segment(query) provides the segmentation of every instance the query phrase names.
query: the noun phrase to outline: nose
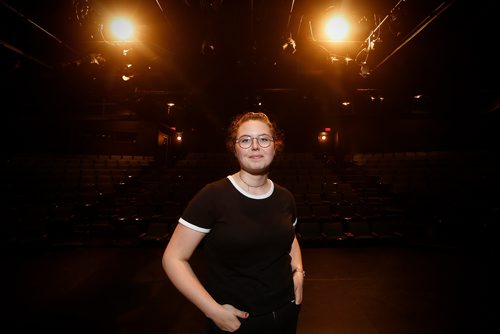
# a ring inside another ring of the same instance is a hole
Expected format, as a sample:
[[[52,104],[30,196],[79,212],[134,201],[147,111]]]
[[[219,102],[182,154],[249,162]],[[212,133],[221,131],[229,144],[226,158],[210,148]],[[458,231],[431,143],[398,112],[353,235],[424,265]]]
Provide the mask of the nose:
[[[258,138],[252,138],[252,149],[254,149],[254,150],[259,148]]]

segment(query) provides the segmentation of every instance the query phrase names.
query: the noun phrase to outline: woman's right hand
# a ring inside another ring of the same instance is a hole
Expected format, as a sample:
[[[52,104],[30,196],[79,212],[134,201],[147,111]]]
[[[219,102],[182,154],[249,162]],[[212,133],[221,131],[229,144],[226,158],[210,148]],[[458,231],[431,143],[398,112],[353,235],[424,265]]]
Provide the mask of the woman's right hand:
[[[249,316],[248,312],[242,311],[229,304],[221,305],[222,309],[211,317],[212,321],[216,324],[218,328],[225,331],[232,332],[238,330],[241,324],[240,320],[237,318],[248,318]]]

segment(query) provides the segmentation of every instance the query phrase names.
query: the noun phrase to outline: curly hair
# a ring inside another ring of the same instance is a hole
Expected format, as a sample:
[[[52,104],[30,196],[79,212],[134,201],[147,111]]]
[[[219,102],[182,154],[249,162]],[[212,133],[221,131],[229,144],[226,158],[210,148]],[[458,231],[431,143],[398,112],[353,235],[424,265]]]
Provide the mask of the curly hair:
[[[228,133],[226,141],[226,147],[231,153],[235,153],[235,147],[237,138],[237,134],[238,130],[242,124],[246,122],[251,120],[260,121],[266,124],[269,128],[272,136],[274,140],[275,149],[277,153],[281,152],[284,147],[283,134],[280,129],[276,126],[275,122],[271,121],[265,113],[261,112],[250,112],[252,111],[237,115],[238,116],[234,117],[228,129]]]

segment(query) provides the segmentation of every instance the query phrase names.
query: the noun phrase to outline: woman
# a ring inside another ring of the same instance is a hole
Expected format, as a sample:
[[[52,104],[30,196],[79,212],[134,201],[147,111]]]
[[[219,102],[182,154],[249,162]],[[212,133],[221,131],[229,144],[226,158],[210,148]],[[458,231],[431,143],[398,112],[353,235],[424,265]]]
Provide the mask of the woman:
[[[185,209],[163,255],[162,264],[167,275],[179,291],[203,312],[209,320],[209,333],[235,332],[240,333],[266,333],[295,334],[302,296],[304,275],[301,252],[294,230],[297,219],[294,198],[290,191],[274,183],[268,178],[269,168],[275,156],[284,146],[275,126],[263,112],[249,112],[235,117],[228,131],[227,147],[237,158],[240,168],[238,172],[207,185],[194,196]],[[204,285],[190,267],[189,259],[202,240],[207,270],[207,279]]]

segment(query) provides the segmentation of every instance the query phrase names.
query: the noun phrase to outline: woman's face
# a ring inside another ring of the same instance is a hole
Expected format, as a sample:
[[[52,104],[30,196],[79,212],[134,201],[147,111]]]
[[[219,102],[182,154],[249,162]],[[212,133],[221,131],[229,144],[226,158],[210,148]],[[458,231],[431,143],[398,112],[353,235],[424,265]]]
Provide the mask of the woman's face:
[[[235,145],[235,155],[239,162],[241,168],[246,171],[255,174],[266,172],[269,166],[273,160],[276,152],[274,143],[272,140],[272,134],[268,125],[261,121],[255,120],[250,120],[241,124],[237,133],[237,139],[241,141]],[[247,148],[242,148],[239,143],[246,143],[251,145]],[[270,145],[267,147],[261,147],[263,146]]]

